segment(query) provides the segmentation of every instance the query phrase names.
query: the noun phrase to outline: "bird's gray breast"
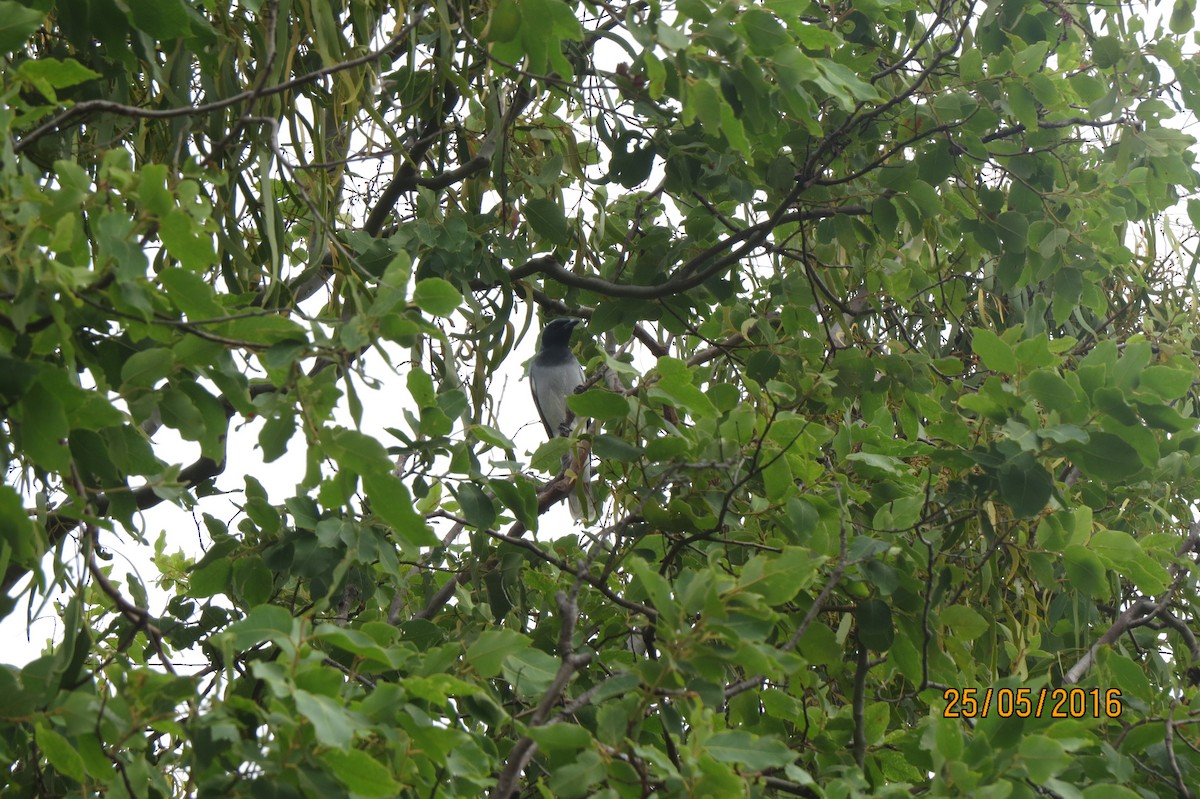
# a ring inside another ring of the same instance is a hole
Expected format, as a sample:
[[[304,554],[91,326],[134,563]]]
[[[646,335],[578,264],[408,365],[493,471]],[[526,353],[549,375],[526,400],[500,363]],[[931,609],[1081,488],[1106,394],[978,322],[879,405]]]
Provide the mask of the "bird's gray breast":
[[[535,358],[530,371],[533,390],[539,409],[545,423],[556,436],[567,419],[565,398],[573,394],[576,388],[583,383],[583,370],[577,359],[571,353],[567,352],[559,356],[547,359],[541,355]]]

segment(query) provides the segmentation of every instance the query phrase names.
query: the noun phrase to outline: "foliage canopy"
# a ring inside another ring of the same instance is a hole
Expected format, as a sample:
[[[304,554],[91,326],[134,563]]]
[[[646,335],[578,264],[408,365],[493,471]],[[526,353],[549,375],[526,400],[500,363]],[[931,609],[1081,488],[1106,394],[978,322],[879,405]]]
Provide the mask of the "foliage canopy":
[[[64,635],[39,660],[0,670],[0,759],[14,795],[143,797],[772,796],[1184,797],[1200,782],[1197,481],[1200,471],[1194,240],[1166,215],[1197,189],[1193,141],[1177,120],[1200,109],[1192,0],[1153,9],[1034,0],[699,1],[420,0],[0,0],[0,387],[7,480],[0,488],[0,557],[9,614],[54,594]],[[592,423],[529,454],[495,413],[496,373],[543,318],[568,313],[588,319],[577,349],[596,381],[570,403]],[[104,557],[107,547],[153,546],[145,510],[170,502],[204,515],[207,551],[193,563],[169,537],[154,547],[163,604]],[[548,480],[566,449],[594,458],[604,517],[579,530],[538,523],[573,488],[571,471]],[[292,496],[276,496],[227,461],[234,439],[251,435],[266,458],[306,465]],[[369,418],[362,397],[382,385],[401,393],[393,419]],[[212,494],[236,490],[243,511],[232,528],[206,510]],[[167,447],[164,425],[188,444]]]

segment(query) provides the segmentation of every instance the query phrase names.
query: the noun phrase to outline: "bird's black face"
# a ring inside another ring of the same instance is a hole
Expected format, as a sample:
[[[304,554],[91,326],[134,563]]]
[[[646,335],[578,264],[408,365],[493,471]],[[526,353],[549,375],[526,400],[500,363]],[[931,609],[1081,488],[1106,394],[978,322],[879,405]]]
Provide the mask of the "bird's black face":
[[[568,347],[573,328],[581,323],[581,319],[566,317],[562,317],[551,320],[545,327],[542,336],[542,347]]]

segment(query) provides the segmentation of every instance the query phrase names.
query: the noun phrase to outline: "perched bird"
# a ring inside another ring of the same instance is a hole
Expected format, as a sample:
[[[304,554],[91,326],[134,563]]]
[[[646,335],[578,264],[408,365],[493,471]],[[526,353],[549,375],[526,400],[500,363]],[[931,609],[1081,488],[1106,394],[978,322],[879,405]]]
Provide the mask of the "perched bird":
[[[531,362],[529,370],[533,399],[549,438],[569,435],[574,416],[567,406],[566,400],[584,383],[584,371],[569,347],[572,331],[583,320],[563,317],[551,320],[543,329],[539,350]],[[573,519],[581,520],[592,516],[593,508],[590,487],[590,466],[586,457],[578,470],[576,486],[567,499]],[[570,453],[563,455],[564,470],[573,464]]]

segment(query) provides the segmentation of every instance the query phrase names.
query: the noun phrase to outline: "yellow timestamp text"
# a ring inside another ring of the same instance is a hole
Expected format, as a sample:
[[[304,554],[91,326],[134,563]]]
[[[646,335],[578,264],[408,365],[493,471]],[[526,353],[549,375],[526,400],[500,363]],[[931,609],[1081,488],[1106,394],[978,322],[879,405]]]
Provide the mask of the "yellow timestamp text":
[[[1043,688],[1036,690],[1028,688],[989,688],[984,689],[970,688],[946,688],[942,695],[947,704],[943,711],[943,718],[984,718],[994,714],[1004,718],[1039,718],[1043,716],[1056,719],[1106,718],[1117,719],[1122,713],[1121,691],[1117,689],[1081,688]]]

